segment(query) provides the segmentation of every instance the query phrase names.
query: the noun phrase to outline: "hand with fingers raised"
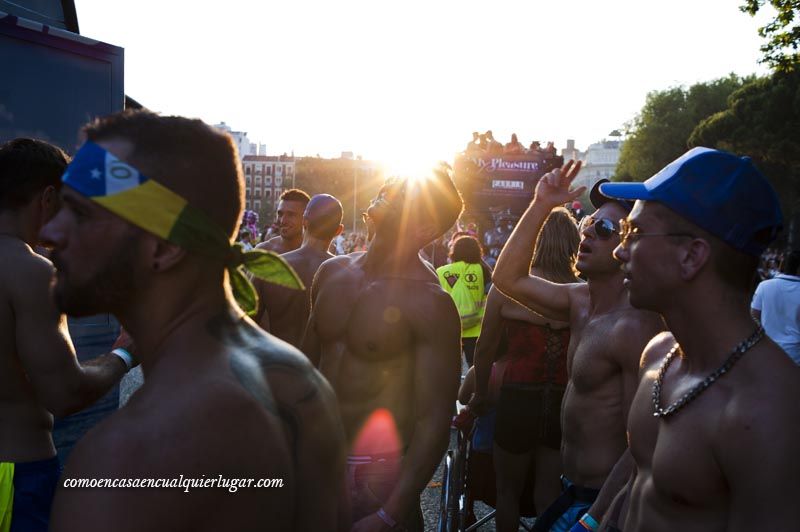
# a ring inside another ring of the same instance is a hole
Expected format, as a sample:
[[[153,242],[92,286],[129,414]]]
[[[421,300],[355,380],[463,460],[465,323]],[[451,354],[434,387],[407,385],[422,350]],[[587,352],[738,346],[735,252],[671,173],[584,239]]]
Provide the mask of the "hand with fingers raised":
[[[552,208],[571,202],[577,198],[586,190],[585,185],[571,190],[572,183],[579,172],[582,165],[581,161],[570,160],[562,167],[549,172],[540,178],[535,190],[534,202]]]

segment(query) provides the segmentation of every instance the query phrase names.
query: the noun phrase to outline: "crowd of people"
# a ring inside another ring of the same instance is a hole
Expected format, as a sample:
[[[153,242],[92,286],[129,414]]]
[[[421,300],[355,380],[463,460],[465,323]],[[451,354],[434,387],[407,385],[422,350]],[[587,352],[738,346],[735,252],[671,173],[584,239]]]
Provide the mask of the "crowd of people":
[[[527,148],[519,141],[516,133],[512,133],[510,141],[504,145],[495,139],[491,130],[487,130],[485,133],[473,132],[472,139],[465,148],[464,153],[468,155],[484,154],[489,155],[535,155],[544,158],[552,158],[558,154],[553,141],[548,141],[544,147],[542,147],[540,141],[533,140]]]
[[[493,457],[497,531],[518,530],[520,515],[533,509],[535,531],[793,530],[800,437],[800,374],[795,360],[797,314],[784,297],[799,281],[797,254],[787,253],[781,273],[752,291],[760,258],[783,225],[776,193],[748,158],[705,148],[692,149],[644,183],[597,183],[588,194],[595,211],[577,222],[568,208],[585,189],[571,186],[581,164],[570,162],[540,178],[532,202],[520,219],[506,221],[494,268],[487,264],[475,225],[457,226],[464,205],[447,166],[436,168],[426,180],[390,179],[363,214],[368,233],[348,247],[338,198],[291,189],[280,196],[274,230],[265,238],[252,235],[259,221],[243,211],[243,176],[232,138],[196,120],[128,110],[96,120],[83,128],[84,143],[73,158],[46,142],[19,138],[0,147],[0,474],[0,531],[49,530],[425,530],[419,501],[449,445],[452,423],[463,429],[465,417],[483,428],[483,451]],[[146,379],[126,405],[83,437],[61,471],[52,438],[53,417],[84,408],[140,363]],[[78,364],[64,318],[105,312],[116,315],[125,330],[107,355]],[[467,408],[453,420],[456,398]],[[136,482],[163,479],[157,489]],[[462,383],[462,356],[471,370]]]

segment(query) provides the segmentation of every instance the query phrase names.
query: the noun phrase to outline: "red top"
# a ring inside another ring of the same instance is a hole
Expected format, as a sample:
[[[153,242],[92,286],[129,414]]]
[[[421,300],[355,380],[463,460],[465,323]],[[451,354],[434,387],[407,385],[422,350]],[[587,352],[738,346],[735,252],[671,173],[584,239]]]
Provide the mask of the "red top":
[[[508,362],[504,373],[503,384],[552,384],[566,387],[567,379],[566,359],[570,335],[569,328],[559,329],[553,329],[548,325],[535,325],[524,321],[504,319],[504,325],[508,343],[507,350],[503,358],[507,358]]]

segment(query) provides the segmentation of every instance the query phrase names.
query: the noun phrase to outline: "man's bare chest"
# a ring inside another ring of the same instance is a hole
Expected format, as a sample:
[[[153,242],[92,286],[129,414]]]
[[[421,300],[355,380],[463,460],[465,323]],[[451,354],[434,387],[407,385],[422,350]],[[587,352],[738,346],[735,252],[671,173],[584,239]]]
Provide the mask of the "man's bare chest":
[[[607,383],[611,380],[619,378],[621,373],[619,366],[614,361],[616,357],[614,351],[619,340],[614,338],[613,331],[616,320],[610,316],[601,318],[589,319],[573,326],[568,353],[568,369],[572,383],[577,389],[587,391]]]
[[[343,344],[348,352],[360,358],[368,360],[380,360],[394,358],[409,351],[413,336],[411,324],[414,308],[410,301],[413,297],[413,286],[408,286],[404,283],[381,281],[369,281],[363,279],[357,280],[334,282],[327,291],[321,292],[317,300],[317,331],[322,344]]]
[[[712,451],[717,417],[708,415],[707,411],[699,405],[691,405],[667,418],[654,417],[653,386],[656,371],[646,372],[632,404],[629,419],[629,442],[632,454],[638,467],[648,471],[659,495],[667,497],[678,503],[691,505],[700,504],[712,497],[716,497],[725,490],[724,478]]]

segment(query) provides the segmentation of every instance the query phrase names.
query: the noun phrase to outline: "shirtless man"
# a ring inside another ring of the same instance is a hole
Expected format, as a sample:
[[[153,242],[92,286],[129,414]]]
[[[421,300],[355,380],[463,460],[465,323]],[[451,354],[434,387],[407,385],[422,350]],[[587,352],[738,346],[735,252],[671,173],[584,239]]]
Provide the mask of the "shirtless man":
[[[440,288],[435,272],[418,257],[421,248],[451,228],[462,210],[462,202],[447,171],[442,170],[426,181],[396,181],[385,184],[367,211],[375,226],[376,234],[368,251],[332,258],[321,265],[312,288],[312,310],[303,350],[315,361],[334,387],[342,414],[349,447],[348,478],[355,531],[390,530],[396,522],[410,530],[423,530],[418,498],[440,462],[449,441],[449,427],[458,388],[460,371],[460,319],[450,296]]]
[[[257,245],[256,247],[281,254],[298,249],[303,242],[303,213],[310,199],[307,193],[298,189],[289,189],[281,194],[277,210],[277,221],[279,228],[279,234]]]
[[[570,324],[571,334],[567,355],[568,381],[562,404],[562,440],[561,451],[564,493],[537,519],[534,530],[570,531],[594,502],[594,519],[599,519],[613,496],[628,478],[624,463],[614,478],[615,487],[607,498],[596,500],[600,489],[627,448],[626,424],[629,407],[636,387],[639,355],[648,341],[664,327],[660,319],[655,313],[633,309],[629,304],[619,263],[611,256],[619,241],[617,221],[627,214],[625,203],[597,200],[597,211],[583,222],[576,267],[587,279],[587,283],[557,284],[529,274],[530,264],[537,235],[553,208],[571,202],[584,191],[585,186],[572,191],[569,186],[581,167],[570,162],[542,177],[537,185],[534,199],[515,229],[499,257],[493,277],[497,289],[545,317]]]
[[[253,280],[258,293],[260,308],[254,319],[265,330],[299,348],[301,344],[310,311],[310,289],[314,275],[322,262],[335,256],[328,251],[332,240],[343,231],[342,221],[343,211],[341,203],[331,195],[322,194],[312,197],[304,212],[302,229],[303,243],[299,249],[283,254],[282,258],[293,267],[305,286],[306,290],[293,290],[258,279]]]
[[[77,360],[67,329],[66,319],[56,308],[50,296],[53,267],[49,261],[32,250],[39,242],[39,229],[59,208],[58,193],[61,186],[61,176],[68,162],[66,154],[59,148],[38,140],[17,139],[0,146],[0,530],[8,523],[15,530],[47,530],[51,504],[60,471],[52,436],[53,414],[62,416],[78,411],[103,396],[129,369],[119,355],[107,354],[81,365]]]
[[[199,121],[140,112],[126,112],[107,117],[85,127],[86,141],[64,175],[63,208],[42,230],[42,239],[52,244],[57,274],[54,295],[60,309],[76,316],[103,311],[114,313],[137,344],[146,381],[123,408],[96,426],[73,450],[53,506],[52,530],[83,530],[332,530],[338,527],[337,498],[344,472],[343,434],[332,390],[301,353],[263,332],[236,306],[226,279],[244,258],[232,244],[241,217],[243,184],[238,157],[230,138]],[[180,479],[205,480],[205,487],[158,489],[75,488],[66,481],[84,478],[137,479]],[[254,478],[248,489],[224,488],[209,482]],[[283,487],[257,487],[258,479],[280,479]]]
[[[623,529],[627,532],[695,532],[780,531],[797,530],[797,514],[800,436],[800,370],[751,318],[748,308],[759,257],[781,225],[780,203],[773,189],[748,159],[708,148],[693,148],[644,183],[604,184],[601,193],[637,202],[623,227],[621,243],[614,253],[621,259],[632,306],[662,313],[670,330],[655,337],[643,351],[641,377],[629,418],[630,450],[636,465],[636,476],[632,479],[627,516]]]

